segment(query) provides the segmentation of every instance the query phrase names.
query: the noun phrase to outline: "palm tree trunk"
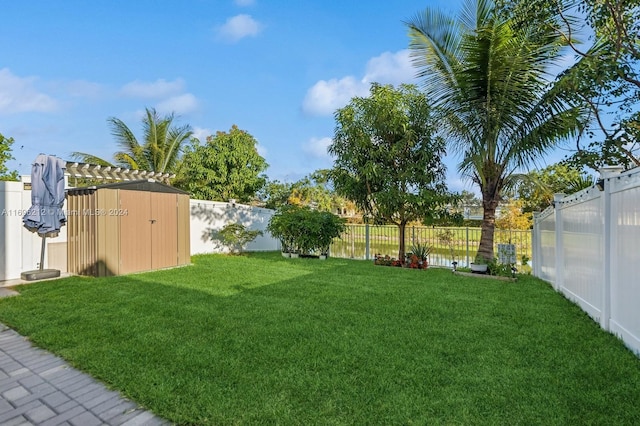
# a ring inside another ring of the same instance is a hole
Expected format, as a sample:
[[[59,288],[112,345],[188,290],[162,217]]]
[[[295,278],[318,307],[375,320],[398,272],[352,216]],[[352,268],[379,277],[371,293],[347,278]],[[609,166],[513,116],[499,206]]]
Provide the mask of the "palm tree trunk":
[[[498,204],[498,200],[493,197],[483,194],[483,218],[481,228],[481,237],[478,251],[478,255],[483,257],[485,260],[489,261],[493,260],[494,254],[494,237],[495,227],[496,211]]]

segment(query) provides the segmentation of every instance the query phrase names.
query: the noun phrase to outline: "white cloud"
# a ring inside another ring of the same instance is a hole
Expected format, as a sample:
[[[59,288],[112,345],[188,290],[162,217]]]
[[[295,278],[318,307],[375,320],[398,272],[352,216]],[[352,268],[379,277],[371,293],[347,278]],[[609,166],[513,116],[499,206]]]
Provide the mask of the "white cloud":
[[[322,138],[311,138],[308,142],[303,145],[303,151],[307,154],[314,158],[326,160],[332,159],[327,150],[332,141],[331,137],[324,137]]]
[[[365,69],[365,75],[359,80],[352,76],[347,76],[340,79],[320,80],[308,90],[303,101],[303,112],[312,115],[332,115],[336,109],[343,107],[355,96],[368,96],[370,84],[374,82],[397,85],[404,83],[416,83],[415,72],[410,60],[409,51],[405,49],[394,53],[390,52],[385,52],[378,56],[370,59],[367,63]]]
[[[368,85],[361,81],[357,81],[354,77],[348,76],[339,80],[333,79],[326,81],[322,79],[309,89],[303,101],[303,111],[308,114],[315,115],[329,115],[334,114],[335,110],[344,106],[355,96],[366,96],[368,93]]]
[[[244,14],[240,14],[230,18],[221,26],[217,28],[217,33],[219,38],[233,42],[239,41],[241,39],[247,37],[256,36],[263,28],[262,24],[255,20],[250,15]]]
[[[27,112],[52,112],[57,110],[59,106],[57,101],[48,95],[40,92],[36,89],[35,84],[37,80],[35,77],[19,77],[11,73],[7,67],[0,70],[0,113],[5,114]]]
[[[258,153],[261,157],[266,158],[268,155],[268,151],[266,147],[262,145],[258,142],[256,146],[256,149]]]
[[[154,82],[133,81],[123,86],[120,92],[123,96],[139,98],[144,98],[159,99],[175,95],[181,93],[184,89],[185,85],[183,79],[177,79],[173,81],[167,81],[163,79],[159,79]]]
[[[397,85],[404,83],[416,83],[415,75],[416,71],[412,64],[410,57],[409,50],[405,49],[394,53],[390,52],[385,52],[380,55],[369,60],[366,67],[366,72],[362,82],[369,84],[374,82]]]
[[[255,4],[255,1],[253,0],[234,0],[234,4],[237,6],[244,7],[251,6]]]
[[[193,127],[193,137],[197,138],[201,143],[205,143],[208,136],[212,135],[213,133],[210,129],[197,127]]]
[[[174,112],[177,114],[185,114],[198,110],[199,104],[195,96],[190,93],[181,94],[181,95],[174,96],[162,101],[156,105],[156,110],[161,113],[170,113]]]

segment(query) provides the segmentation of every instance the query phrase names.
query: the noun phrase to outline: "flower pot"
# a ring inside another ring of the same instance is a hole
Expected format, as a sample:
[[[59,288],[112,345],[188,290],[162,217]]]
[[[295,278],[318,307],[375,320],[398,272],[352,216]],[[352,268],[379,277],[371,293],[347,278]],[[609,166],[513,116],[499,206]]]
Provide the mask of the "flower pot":
[[[471,263],[470,266],[472,272],[475,273],[479,273],[486,274],[488,269],[488,265],[486,264]]]
[[[327,255],[321,254],[320,256],[319,254],[319,259],[321,260],[325,260],[327,259]]]
[[[286,258],[289,258],[290,257],[290,253],[288,252],[281,252],[282,256]]]
[[[291,253],[290,256],[292,258],[297,258],[295,259],[299,258],[299,254],[297,253]]]

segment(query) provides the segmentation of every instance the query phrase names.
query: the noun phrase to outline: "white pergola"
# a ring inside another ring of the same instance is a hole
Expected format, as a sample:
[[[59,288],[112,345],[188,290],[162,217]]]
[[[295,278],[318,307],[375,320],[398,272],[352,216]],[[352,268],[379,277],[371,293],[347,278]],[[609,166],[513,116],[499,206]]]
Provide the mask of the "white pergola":
[[[175,174],[169,173],[163,173],[150,171],[126,169],[121,167],[103,166],[93,164],[73,162],[66,162],[66,172],[70,177],[77,178],[99,179],[107,181],[130,181],[152,179],[162,182],[169,183],[169,179],[175,178]]]

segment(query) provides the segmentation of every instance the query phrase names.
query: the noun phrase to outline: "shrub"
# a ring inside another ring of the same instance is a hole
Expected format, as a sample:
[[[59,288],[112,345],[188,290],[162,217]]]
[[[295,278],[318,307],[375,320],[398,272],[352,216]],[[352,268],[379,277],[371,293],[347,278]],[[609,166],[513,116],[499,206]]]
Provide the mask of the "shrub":
[[[244,225],[237,223],[231,223],[226,225],[217,233],[222,243],[230,249],[231,253],[241,253],[245,245],[264,233],[262,231],[256,230],[247,230]]]
[[[326,255],[334,238],[339,237],[345,229],[345,221],[332,213],[312,210],[308,207],[303,207],[287,205],[280,208],[272,217],[267,227],[272,236],[280,240],[284,251],[290,251],[305,254],[316,252]]]
[[[427,258],[431,252],[432,250],[432,246],[426,245],[421,245],[420,243],[416,243],[411,247],[411,251],[412,255],[415,255],[418,259],[419,260],[427,260]]]

